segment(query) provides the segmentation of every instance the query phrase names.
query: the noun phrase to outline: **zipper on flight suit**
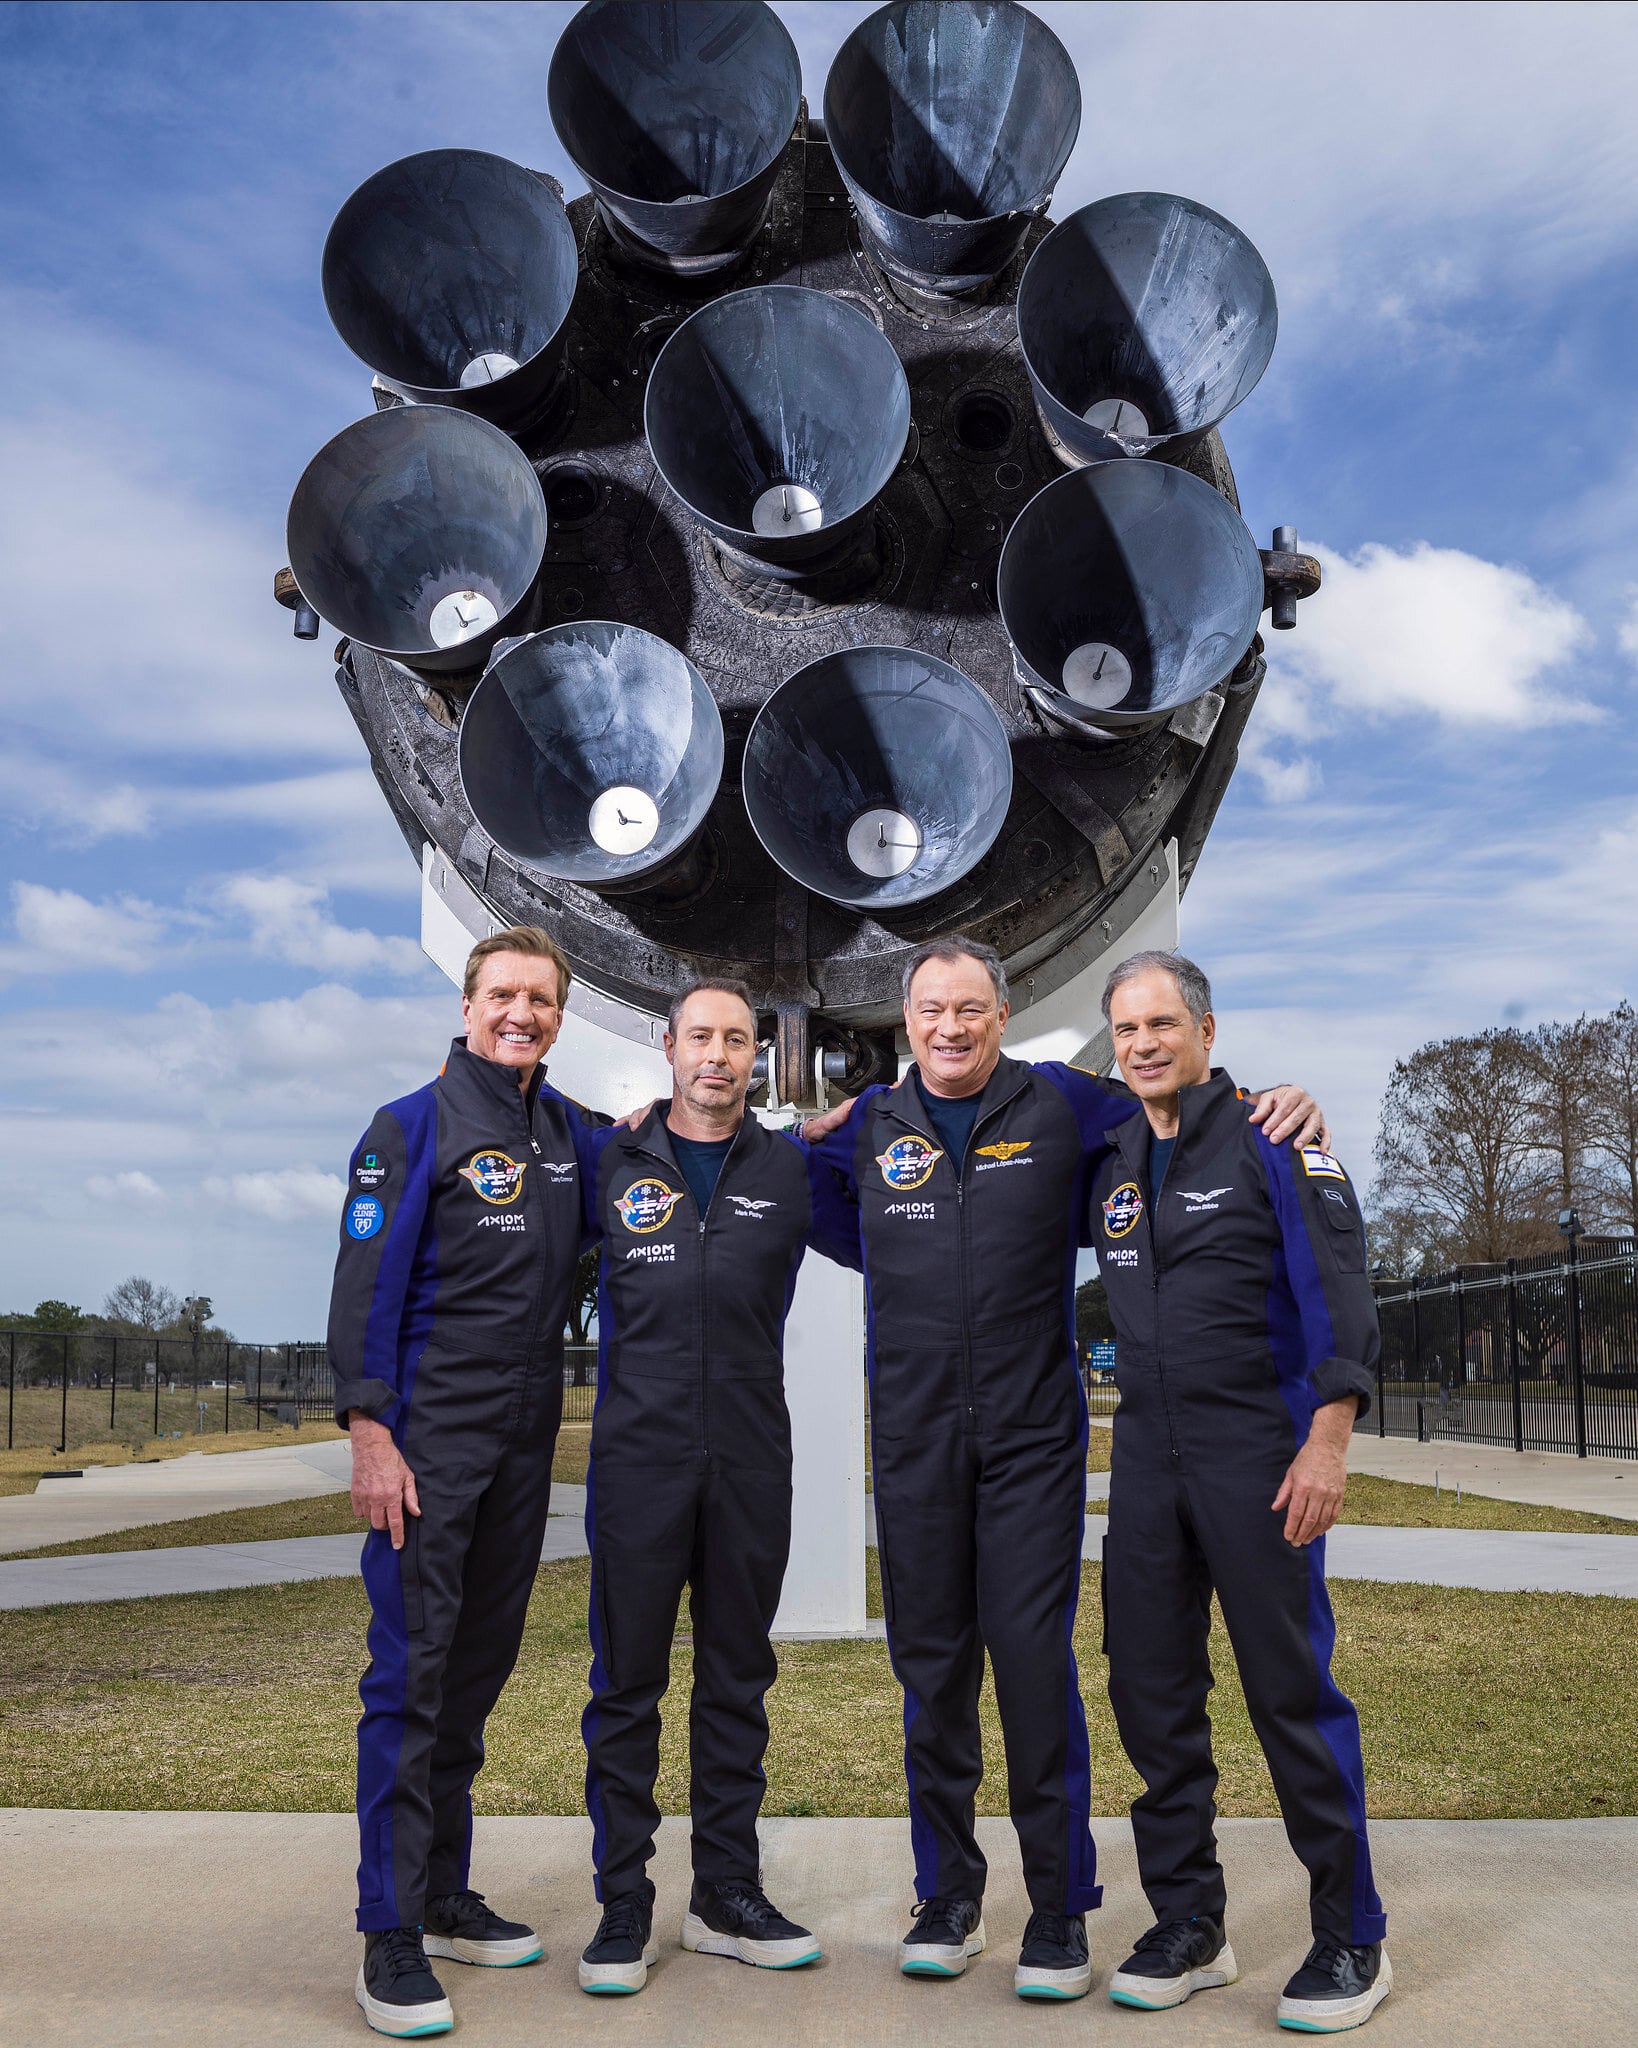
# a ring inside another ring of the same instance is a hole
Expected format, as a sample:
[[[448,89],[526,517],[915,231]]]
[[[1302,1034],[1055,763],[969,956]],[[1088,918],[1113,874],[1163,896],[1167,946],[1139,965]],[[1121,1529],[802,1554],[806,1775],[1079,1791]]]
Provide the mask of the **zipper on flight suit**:
[[[710,1440],[707,1377],[706,1344],[709,1325],[707,1309],[707,1262],[706,1235],[708,1222],[751,1112],[747,1110],[735,1132],[727,1154],[724,1158],[705,1211],[700,1214],[696,1203],[698,1245],[697,1328],[698,1389],[702,1456],[708,1461],[710,1454]],[[683,1179],[690,1203],[694,1202],[693,1192],[674,1157],[669,1161],[655,1149],[645,1145],[638,1149],[662,1166],[672,1164]]]
[[[969,1422],[976,1429],[976,1407],[971,1353],[967,1246],[968,1242],[964,1195],[964,1178],[967,1157],[975,1153],[978,1130],[1012,1102],[1021,1091],[1016,1086],[1009,1094],[984,1109],[974,1122],[963,1158],[955,1164],[955,1188],[957,1207],[957,1254],[958,1302],[961,1332],[960,1365],[963,1406]],[[899,1111],[886,1112],[927,1140],[937,1142],[937,1131],[924,1129]]]
[[[1162,1266],[1158,1227],[1158,1191],[1151,1188],[1146,1206],[1147,1222],[1151,1248],[1151,1282],[1153,1297],[1155,1356],[1158,1384],[1167,1423],[1170,1462],[1175,1468],[1182,1463],[1174,1416],[1165,1374],[1159,1280]],[[1181,1104],[1178,1131],[1169,1165],[1175,1167],[1177,1141],[1181,1138]],[[1142,1172],[1147,1182],[1148,1170],[1146,1163]]]

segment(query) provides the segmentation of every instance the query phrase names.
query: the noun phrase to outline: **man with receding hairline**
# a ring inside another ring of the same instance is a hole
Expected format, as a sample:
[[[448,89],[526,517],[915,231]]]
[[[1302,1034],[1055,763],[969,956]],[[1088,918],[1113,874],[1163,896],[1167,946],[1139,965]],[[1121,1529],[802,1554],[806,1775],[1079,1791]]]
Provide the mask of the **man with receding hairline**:
[[[1359,1205],[1347,1173],[1327,1148],[1273,1146],[1255,1126],[1246,1098],[1210,1059],[1216,1029],[1207,977],[1185,957],[1152,952],[1133,955],[1111,974],[1103,1002],[1121,1073],[1142,1104],[1092,1181],[1088,1219],[1116,1331],[1120,1403],[1115,1417],[1104,1590],[1109,1691],[1123,1743],[1146,1788],[1131,1811],[1140,1875],[1157,1919],[1109,1983],[1114,2002],[1153,2011],[1237,1981],[1237,1965],[1225,1931],[1226,1891],[1213,1833],[1217,1776],[1211,1750],[1209,1626],[1215,1592],[1292,1845],[1309,1871],[1313,1946],[1279,2000],[1278,2024],[1303,2032],[1346,2031],[1366,2022],[1393,1985],[1367,1837],[1358,1716],[1329,1673],[1335,1631],[1324,1576],[1324,1536],[1342,1509],[1350,1431],[1371,1400],[1379,1342]]]
[[[494,1967],[531,1963],[542,1951],[531,1928],[501,1919],[469,1885],[472,1781],[483,1760],[483,1726],[516,1660],[548,1515],[551,1467],[562,1402],[564,1323],[582,1235],[576,1132],[598,1121],[544,1082],[542,1063],[560,1031],[569,964],[546,931],[520,926],[481,940],[468,959],[461,1006],[466,1027],[433,1083],[379,1110],[351,1159],[328,1330],[337,1419],[353,1439],[352,1504],[371,1521],[361,1567],[372,1610],[358,1737],[359,1925],[366,1942],[354,1992],[372,2029],[396,2037],[449,2032],[454,2015],[427,1955]]]

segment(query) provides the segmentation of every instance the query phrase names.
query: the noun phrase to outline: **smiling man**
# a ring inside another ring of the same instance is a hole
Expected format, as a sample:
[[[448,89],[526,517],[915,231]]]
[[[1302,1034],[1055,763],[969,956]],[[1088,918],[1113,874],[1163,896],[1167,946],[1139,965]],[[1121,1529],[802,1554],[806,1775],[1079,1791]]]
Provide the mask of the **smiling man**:
[[[783,1388],[783,1325],[810,1230],[811,1205],[804,1152],[745,1113],[759,1039],[750,991],[738,981],[703,980],[673,1001],[663,1048],[674,1070],[674,1095],[615,1128],[581,1136],[587,1227],[602,1239],[598,1385],[586,1514],[592,1568],[590,1700],[583,1719],[600,1925],[578,1964],[581,1988],[597,1995],[637,1993],[659,1953],[653,1934],[655,1889],[646,1872],[654,1847],[661,1698],[667,1689],[680,1596],[689,1591],[694,1673],[689,1712],[692,1890],[681,1933],[684,1948],[782,1970],[817,1961],[821,1949],[808,1930],[786,1919],[762,1892],[757,1829],[768,1727],[763,1698],[778,1669],[769,1637],[789,1552],[792,1472],[790,1426]]]
[[[1277,2007],[1280,2025],[1308,2033],[1349,2030],[1367,2020],[1393,1983],[1369,1853],[1358,1717],[1329,1674],[1334,1627],[1324,1579],[1324,1535],[1340,1513],[1353,1420],[1369,1403],[1379,1342],[1360,1211],[1346,1172],[1327,1150],[1271,1145],[1233,1081],[1209,1064],[1216,1029],[1207,977],[1184,957],[1152,952],[1132,956],[1112,973],[1102,1002],[1122,1074],[1143,1105],[1094,1179],[1089,1218],[1116,1332],[1120,1404],[1115,1417],[1104,1592],[1110,1694],[1124,1746],[1147,1787],[1131,1809],[1139,1870],[1157,1921],[1110,1982],[1116,2003],[1157,2010],[1237,1980],[1224,1923],[1226,1895],[1213,1832],[1216,1778],[1208,1714],[1210,1610],[1215,1591],[1293,1848],[1310,1872],[1313,1945]]]
[[[366,1942],[355,1993],[372,2029],[395,2037],[448,2032],[454,2017],[427,1954],[493,1967],[530,1963],[542,1953],[532,1929],[500,1919],[468,1885],[472,1782],[483,1760],[483,1726],[516,1660],[548,1513],[552,1456],[561,1413],[563,1332],[582,1228],[576,1136],[598,1120],[543,1083],[542,1063],[560,1030],[570,968],[546,932],[521,926],[480,941],[467,962],[462,1008],[466,1028],[434,1082],[379,1111],[352,1158],[328,1331],[338,1420],[353,1439],[352,1503],[371,1523],[362,1565],[372,1613],[358,1737],[359,1925]]]
[[[1081,1570],[1087,1424],[1073,1329],[1073,1274],[1088,1184],[1135,1105],[1126,1092],[1070,1065],[1011,1061],[1001,1049],[1010,1007],[1003,963],[989,946],[955,936],[922,946],[905,969],[903,1014],[915,1066],[895,1088],[878,1088],[807,1126],[821,1250],[865,1268],[871,1300],[870,1390],[875,1514],[889,1649],[905,1695],[905,1751],[918,1908],[899,1950],[899,1968],[912,1976],[955,1977],[986,1944],[981,1907],[987,1870],[974,1833],[974,1799],[983,1772],[978,1695],[988,1653],[1005,1744],[1010,1804],[1032,1909],[1013,1978],[1020,1997],[1080,1998],[1092,1982],[1084,1914],[1100,1902],[1090,1824],[1089,1748],[1072,1641]],[[1277,1139],[1320,1119],[1308,1098],[1290,1089],[1258,1105]]]

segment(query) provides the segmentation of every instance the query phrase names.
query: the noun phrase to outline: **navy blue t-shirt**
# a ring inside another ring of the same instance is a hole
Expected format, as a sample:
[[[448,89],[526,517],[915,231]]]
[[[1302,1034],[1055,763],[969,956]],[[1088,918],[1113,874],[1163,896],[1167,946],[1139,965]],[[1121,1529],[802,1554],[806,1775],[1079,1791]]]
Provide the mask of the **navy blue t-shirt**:
[[[734,1141],[734,1136],[712,1142],[686,1138],[668,1129],[668,1136],[679,1167],[688,1184],[701,1218],[706,1214],[724,1163]]]
[[[1162,1138],[1151,1129],[1149,1148],[1148,1167],[1151,1198],[1158,1196],[1176,1143],[1176,1137]]]
[[[923,1085],[919,1070],[916,1074],[916,1084],[919,1097],[958,1175],[964,1162],[967,1148],[980,1111],[985,1090],[964,1098],[947,1098],[932,1093]]]

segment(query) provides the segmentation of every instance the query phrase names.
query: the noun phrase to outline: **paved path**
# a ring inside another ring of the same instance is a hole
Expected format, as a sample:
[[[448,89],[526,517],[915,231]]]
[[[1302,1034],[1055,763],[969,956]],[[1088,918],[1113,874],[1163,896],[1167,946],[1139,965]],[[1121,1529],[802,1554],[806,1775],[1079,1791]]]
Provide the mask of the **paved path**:
[[[344,1491],[350,1476],[350,1443],[338,1434],[334,1443],[286,1444],[246,1452],[192,1453],[176,1458],[86,1469],[82,1478],[51,1477],[42,1481],[32,1494],[0,1497],[0,1553],[28,1550],[169,1521]]]
[[[1327,1569],[1331,1578],[1424,1583],[1496,1591],[1570,1592],[1638,1598],[1638,1540],[1627,1537],[1352,1526],[1335,1530],[1327,1540]],[[49,1559],[0,1561],[0,1610],[206,1591],[325,1577],[353,1577],[358,1569],[360,1537],[344,1535]],[[547,1560],[586,1555],[583,1487],[556,1486],[542,1557]],[[1083,1556],[1098,1559],[1108,1520],[1094,1513],[1087,1517]]]
[[[1499,1498],[1638,1520],[1638,1462],[1604,1457],[1577,1458],[1567,1453],[1515,1451],[1448,1441],[1421,1443],[1405,1438],[1381,1438],[1369,1433],[1369,1423],[1351,1438],[1349,1469],[1381,1477],[1433,1485],[1436,1472],[1441,1486]]]
[[[1027,1911],[1008,1823],[979,1821],[992,1872],[985,1915],[992,1948],[955,1984],[903,1979],[892,1962],[912,1893],[907,1821],[774,1819],[763,1824],[765,1879],[774,1898],[818,1932],[827,1960],[808,1971],[775,1974],[681,1952],[676,1935],[687,1891],[687,1822],[664,1823],[655,1862],[661,1959],[640,1998],[595,2002],[575,1990],[573,1961],[597,1922],[589,1875],[590,1826],[581,1819],[513,1818],[477,1822],[473,1877],[501,1912],[528,1920],[544,1937],[546,1960],[515,1972],[442,1966],[462,2034],[491,2048],[534,2048],[553,2040],[622,2048],[928,2048],[994,2048],[1074,2041],[1203,2048],[1274,2042],[1273,2010],[1281,1984],[1307,1947],[1306,1880],[1274,1820],[1222,1824],[1240,1983],[1157,2019],[1111,2008],[1102,1994],[1109,1971],[1148,1922],[1125,1823],[1095,1822],[1107,1902],[1091,1923],[1098,1988],[1072,2012],[1026,2006],[1011,1993],[1012,1964]],[[261,2048],[362,2048],[371,2039],[351,1997],[359,1947],[350,1912],[356,1840],[351,1816],[44,1812],[0,1812],[0,1881],[7,1903],[5,2038],[80,2048]],[[1638,1820],[1563,1822],[1377,1822],[1371,1828],[1397,1986],[1365,2035],[1373,2048],[1609,2048],[1632,2039],[1630,1912],[1638,1861]]]

